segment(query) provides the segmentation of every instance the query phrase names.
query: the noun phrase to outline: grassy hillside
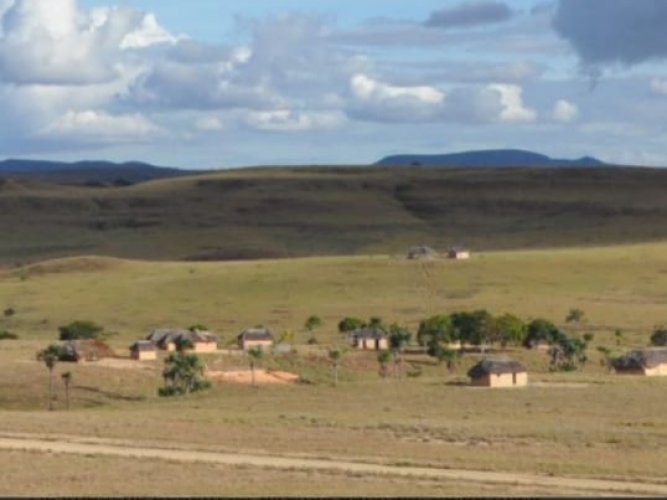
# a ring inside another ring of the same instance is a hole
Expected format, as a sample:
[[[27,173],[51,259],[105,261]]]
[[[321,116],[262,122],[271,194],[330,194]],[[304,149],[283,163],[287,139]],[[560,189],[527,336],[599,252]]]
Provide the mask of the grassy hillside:
[[[61,186],[17,180],[0,181],[0,263],[32,262],[51,257],[91,254],[131,258],[166,260],[215,260],[318,255],[403,253],[408,246],[425,243],[441,248],[460,243],[478,250],[612,244],[667,239],[667,197],[667,171],[652,169],[401,169],[333,168],[272,168],[241,170],[191,177],[155,181],[124,188],[103,189]]]

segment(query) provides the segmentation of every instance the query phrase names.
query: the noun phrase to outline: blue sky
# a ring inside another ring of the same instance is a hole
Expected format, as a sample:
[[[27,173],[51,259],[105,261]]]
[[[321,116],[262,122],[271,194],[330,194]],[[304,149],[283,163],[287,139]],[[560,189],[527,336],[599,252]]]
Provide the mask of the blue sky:
[[[595,155],[609,162],[666,166],[667,110],[667,2],[648,0],[379,0],[189,0],[0,0],[0,157],[135,160],[194,169],[266,164],[355,164],[373,162],[386,155],[406,152],[437,153],[483,148],[523,148],[561,157]]]

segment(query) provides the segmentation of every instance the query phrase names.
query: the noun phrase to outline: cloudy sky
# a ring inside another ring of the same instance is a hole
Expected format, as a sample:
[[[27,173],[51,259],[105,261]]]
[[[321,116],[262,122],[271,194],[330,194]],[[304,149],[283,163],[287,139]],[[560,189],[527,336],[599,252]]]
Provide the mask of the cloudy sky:
[[[142,160],[164,165],[199,168],[267,164],[344,164],[373,162],[386,155],[398,153],[437,153],[486,148],[522,148],[568,158],[593,155],[610,162],[667,166],[667,0],[355,0],[0,0],[0,157],[79,159]]]

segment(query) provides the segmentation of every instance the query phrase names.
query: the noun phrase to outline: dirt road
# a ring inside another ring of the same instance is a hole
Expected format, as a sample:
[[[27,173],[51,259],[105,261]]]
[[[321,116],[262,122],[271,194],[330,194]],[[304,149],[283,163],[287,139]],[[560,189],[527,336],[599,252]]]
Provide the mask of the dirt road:
[[[194,449],[173,449],[154,447],[140,447],[118,440],[73,436],[20,434],[1,432],[0,437],[0,449],[22,451],[111,456],[133,458],[146,458],[185,462],[211,463],[232,466],[246,466],[290,470],[310,470],[400,477],[450,480],[501,485],[526,486],[536,486],[552,489],[554,494],[564,491],[595,495],[627,494],[657,496],[667,496],[667,484],[661,484],[593,479],[569,478],[516,473],[477,471],[366,463],[336,458],[329,459],[222,452],[203,451]]]

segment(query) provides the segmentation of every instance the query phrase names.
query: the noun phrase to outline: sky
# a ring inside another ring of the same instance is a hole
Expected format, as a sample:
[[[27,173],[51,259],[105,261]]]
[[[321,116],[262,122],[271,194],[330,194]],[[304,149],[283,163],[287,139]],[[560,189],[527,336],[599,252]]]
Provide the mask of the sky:
[[[408,153],[432,154],[478,149],[513,148],[532,150],[565,159],[591,155],[612,163],[667,167],[667,1],[661,0],[81,0],[0,0],[0,158],[30,158],[72,161],[85,159],[134,160],[186,168],[220,168],[259,165],[308,164],[366,164],[391,154]]]

